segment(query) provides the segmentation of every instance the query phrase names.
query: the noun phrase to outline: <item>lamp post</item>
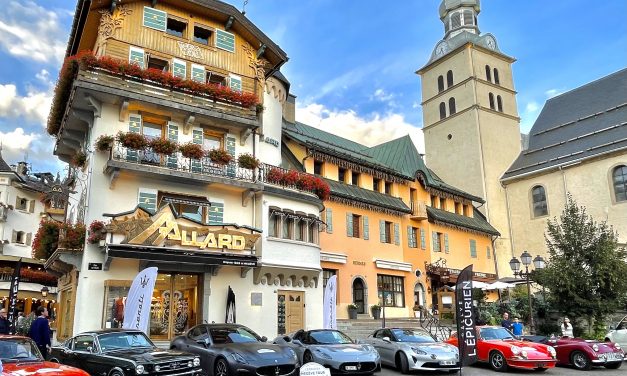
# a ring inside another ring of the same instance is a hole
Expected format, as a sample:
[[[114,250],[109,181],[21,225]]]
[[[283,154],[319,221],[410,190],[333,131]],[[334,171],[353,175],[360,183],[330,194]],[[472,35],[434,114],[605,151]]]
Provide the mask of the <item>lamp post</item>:
[[[529,278],[531,274],[529,271],[529,267],[532,262],[532,255],[525,251],[520,256],[521,260],[520,262],[516,257],[512,258],[509,263],[514,275],[523,278],[525,278],[527,286],[528,298],[529,311],[530,323],[530,330],[531,334],[535,334],[535,329],[532,306],[532,301],[530,289],[530,280]],[[536,270],[542,270],[545,266],[545,261],[542,257],[538,255],[533,260],[533,264]],[[525,271],[521,270],[521,261],[523,266],[525,267]]]

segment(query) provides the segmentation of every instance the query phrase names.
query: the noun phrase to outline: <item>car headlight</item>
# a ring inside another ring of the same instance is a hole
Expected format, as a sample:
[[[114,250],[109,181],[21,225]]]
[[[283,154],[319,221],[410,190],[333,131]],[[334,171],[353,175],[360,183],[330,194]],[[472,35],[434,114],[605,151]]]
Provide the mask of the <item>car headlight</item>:
[[[621,348],[620,344],[616,343],[614,344],[615,348],[620,350]]]
[[[296,353],[293,349],[290,348],[286,348],[286,351],[290,357],[295,358],[297,358],[297,354]]]
[[[365,351],[371,352],[374,351],[374,347],[368,344],[363,344],[362,347]]]
[[[155,372],[159,372],[161,371],[161,367],[159,365],[155,365],[154,370]]]
[[[136,369],[136,374],[138,374],[139,375],[144,373],[144,366],[142,365],[137,365],[135,371]]]
[[[328,360],[332,360],[332,357],[328,354],[319,349],[316,349],[316,353],[323,358],[327,359]]]
[[[551,346],[547,346],[547,348],[552,357],[555,358],[556,356],[556,352],[555,348]]]
[[[520,348],[517,346],[511,346],[510,348],[512,352],[513,355],[519,355],[521,352],[521,348]]]
[[[599,350],[599,348],[597,344],[593,344],[592,347],[592,349],[596,352],[600,351]]]
[[[427,355],[427,352],[426,352],[421,349],[417,347],[411,347],[411,350],[415,353],[421,355]]]
[[[241,354],[237,353],[233,353],[232,356],[235,361],[239,363],[246,364],[247,362],[246,360]]]
[[[528,356],[528,355],[527,351],[523,350],[522,350],[520,355],[522,355],[520,356],[526,359]]]
[[[200,366],[201,360],[200,362],[200,358],[194,358],[193,361],[193,366],[196,367]]]

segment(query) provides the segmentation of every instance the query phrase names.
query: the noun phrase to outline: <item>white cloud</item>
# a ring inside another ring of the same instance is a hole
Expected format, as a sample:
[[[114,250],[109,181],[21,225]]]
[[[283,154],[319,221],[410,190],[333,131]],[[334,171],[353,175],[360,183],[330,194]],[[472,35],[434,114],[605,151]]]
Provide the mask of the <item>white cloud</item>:
[[[26,1],[22,4],[16,1],[10,1],[3,5],[3,9],[0,13],[0,45],[11,54],[18,57],[30,59],[40,62],[59,63],[63,60],[67,38],[67,32],[61,24],[58,14],[39,6],[31,1]]]
[[[46,69],[42,69],[40,72],[35,75],[35,77],[47,85],[50,85],[51,83],[50,78],[50,74]]]
[[[526,111],[528,113],[532,112],[536,112],[539,108],[539,106],[537,102],[533,101],[528,103],[527,103],[525,112]]]
[[[34,133],[26,134],[23,128],[17,128],[10,132],[0,132],[0,140],[2,143],[2,155],[4,160],[9,164],[17,162],[19,160],[24,160],[24,156],[32,149],[32,143],[41,136]]]
[[[368,118],[359,116],[354,110],[331,110],[320,104],[313,103],[302,107],[296,106],[296,119],[300,122],[323,130],[342,137],[368,146],[372,146],[398,138],[409,134],[420,153],[424,153],[424,136],[421,129],[406,122],[403,115],[395,113],[390,113],[383,116],[375,113]]]
[[[27,133],[23,128],[19,127],[9,132],[4,132],[0,131],[0,140],[2,143],[2,158],[9,164],[15,164],[19,161],[26,161],[33,164],[33,172],[42,171],[54,172],[63,170],[66,165],[53,156],[54,143],[54,139],[35,132]]]
[[[545,90],[545,94],[547,98],[548,99],[552,98],[563,93],[561,90],[555,89],[550,89],[546,91]]]
[[[0,117],[15,118],[21,117],[41,123],[44,127],[50,109],[52,98],[52,91],[40,92],[32,90],[28,92],[26,96],[19,96],[15,85],[11,84],[4,85],[0,84]]]

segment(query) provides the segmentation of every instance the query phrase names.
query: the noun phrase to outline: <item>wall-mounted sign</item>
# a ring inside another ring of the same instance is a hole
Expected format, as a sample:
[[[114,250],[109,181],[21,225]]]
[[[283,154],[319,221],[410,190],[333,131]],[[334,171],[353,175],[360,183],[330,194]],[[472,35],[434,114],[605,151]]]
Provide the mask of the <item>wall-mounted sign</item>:
[[[103,264],[101,263],[88,263],[88,270],[102,270],[103,266]]]
[[[365,266],[366,264],[366,262],[362,261],[353,261],[353,265]]]
[[[279,141],[273,138],[266,136],[263,138],[263,142],[270,144],[276,147],[279,147]]]

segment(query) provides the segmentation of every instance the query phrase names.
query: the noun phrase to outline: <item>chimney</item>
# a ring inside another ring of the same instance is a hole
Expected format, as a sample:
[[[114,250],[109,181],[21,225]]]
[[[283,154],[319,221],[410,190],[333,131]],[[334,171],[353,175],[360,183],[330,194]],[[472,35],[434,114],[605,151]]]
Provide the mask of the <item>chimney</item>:
[[[27,162],[23,161],[24,162],[18,162],[15,170],[18,175],[24,176],[28,175],[28,167]]]
[[[295,119],[295,106],[296,96],[290,93],[287,97],[284,107],[283,116],[286,122],[294,124],[296,122]]]

